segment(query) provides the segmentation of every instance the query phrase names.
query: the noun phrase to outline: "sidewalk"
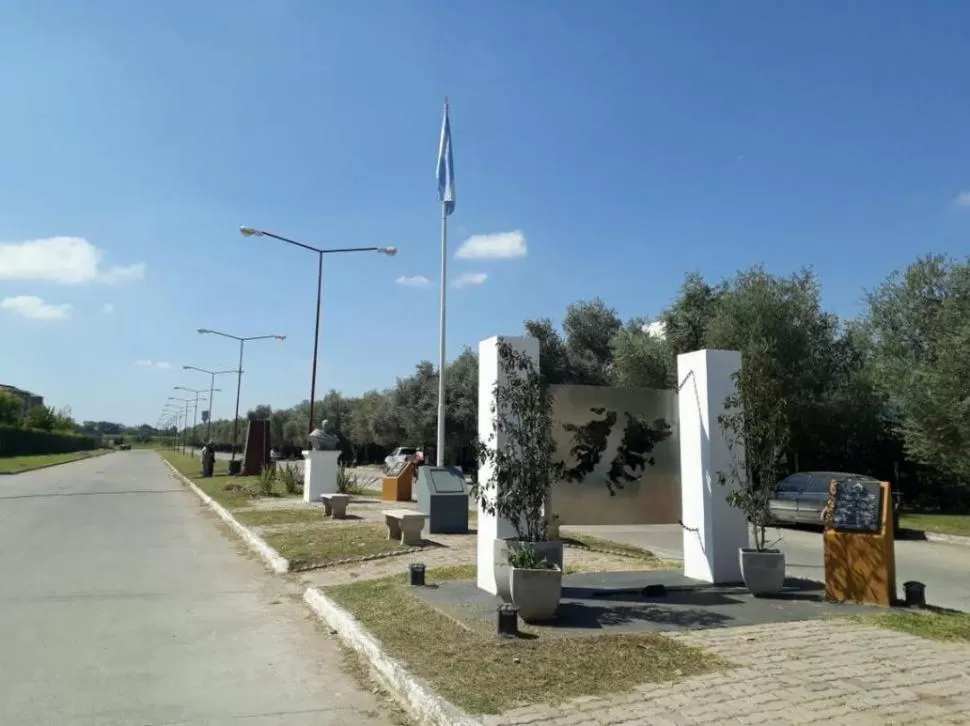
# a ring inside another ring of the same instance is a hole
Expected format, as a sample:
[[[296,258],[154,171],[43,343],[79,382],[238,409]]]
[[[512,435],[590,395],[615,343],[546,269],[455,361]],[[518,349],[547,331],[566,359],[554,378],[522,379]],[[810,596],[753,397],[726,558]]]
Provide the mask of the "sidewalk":
[[[734,669],[670,684],[644,685],[631,693],[608,698],[582,698],[556,707],[534,706],[484,718],[487,726],[664,726],[676,724],[833,724],[849,726],[884,726],[888,724],[970,724],[970,648],[965,644],[943,644],[883,629],[834,621],[810,621],[739,628],[714,629],[669,634],[672,638],[710,650],[740,666]]]
[[[967,574],[970,551],[965,545],[939,542],[908,540],[897,540],[895,544],[896,578],[900,591],[902,583],[908,580],[916,580],[926,584],[927,600],[933,605],[970,612],[970,578]],[[662,525],[562,526],[563,533],[576,532],[642,547],[666,559],[681,560],[683,536],[681,525]],[[824,581],[823,546],[821,532],[790,528],[772,529],[768,531],[769,541],[779,539],[777,546],[786,553],[786,568],[789,576]]]

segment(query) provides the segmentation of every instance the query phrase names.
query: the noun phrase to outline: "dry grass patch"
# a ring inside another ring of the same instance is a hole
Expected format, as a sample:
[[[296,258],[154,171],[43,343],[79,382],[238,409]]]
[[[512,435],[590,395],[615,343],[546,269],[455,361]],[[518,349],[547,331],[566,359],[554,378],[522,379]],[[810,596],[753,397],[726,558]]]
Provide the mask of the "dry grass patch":
[[[199,456],[191,456],[165,450],[161,455],[179,472],[190,479],[203,491],[224,507],[233,510],[250,506],[254,497],[253,493],[258,487],[259,476],[230,476],[225,473],[226,462],[217,460],[214,477],[204,479],[201,475],[201,460]]]
[[[445,698],[472,713],[494,714],[534,702],[556,704],[575,697],[628,691],[640,683],[666,681],[704,673],[729,664],[710,653],[656,634],[565,637],[550,635],[529,639],[504,640],[492,635],[470,631],[410,594],[406,575],[328,587],[324,592],[355,615],[393,657],[406,664],[415,675],[428,681]],[[475,575],[473,567],[435,568],[427,572],[428,584],[449,579],[466,579]]]
[[[572,533],[563,538],[564,542],[595,550],[610,552],[648,562],[652,569],[668,569],[682,567],[680,563],[669,562],[658,558],[650,551],[636,546],[577,533]]]
[[[258,509],[245,509],[234,512],[234,517],[242,524],[248,526],[264,527],[269,526],[326,522],[325,511],[322,506],[312,507],[308,505],[304,508]]]
[[[402,552],[409,550],[396,540],[387,540],[387,528],[382,524],[362,523],[333,523],[325,520],[321,522],[295,525],[265,535],[264,539],[274,549],[300,569],[325,566],[341,561],[391,553]]]
[[[939,641],[965,643],[970,642],[970,614],[933,608],[921,611],[903,611],[856,617],[853,621],[882,627],[916,636]]]

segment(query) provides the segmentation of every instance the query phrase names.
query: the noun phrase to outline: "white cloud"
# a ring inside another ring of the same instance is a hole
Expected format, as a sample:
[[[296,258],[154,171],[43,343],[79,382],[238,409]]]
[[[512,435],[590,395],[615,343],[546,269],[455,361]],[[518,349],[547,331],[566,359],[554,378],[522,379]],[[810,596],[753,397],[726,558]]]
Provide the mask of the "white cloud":
[[[970,190],[965,191],[961,191],[956,197],[955,202],[956,206],[963,208],[970,209]]]
[[[427,287],[431,284],[427,277],[419,275],[414,276],[402,276],[397,278],[395,282],[400,285],[414,287]]]
[[[507,259],[520,259],[527,256],[527,242],[524,233],[517,230],[510,232],[506,232],[484,235],[475,235],[468,238],[457,250],[456,257],[460,259],[488,260]]]
[[[99,274],[97,281],[107,284],[114,284],[128,282],[143,279],[146,267],[144,263],[137,263],[132,265],[113,267]]]
[[[102,307],[102,313],[108,315],[112,314],[116,311],[113,303],[105,303]]]
[[[480,285],[486,281],[489,276],[485,273],[463,273],[453,281],[452,285],[456,288],[461,288]]]
[[[170,363],[163,361],[158,361],[144,360],[145,359],[136,361],[135,365],[142,367],[162,369],[170,369],[171,367]]]
[[[140,263],[104,269],[101,264],[104,253],[83,238],[62,236],[14,243],[0,244],[0,279],[15,280],[29,280],[73,284],[96,282],[111,284],[140,279],[145,275],[145,265]]]
[[[47,303],[41,298],[34,296],[16,296],[0,299],[0,309],[7,310],[27,318],[41,320],[64,320],[70,317],[71,305],[56,305]]]

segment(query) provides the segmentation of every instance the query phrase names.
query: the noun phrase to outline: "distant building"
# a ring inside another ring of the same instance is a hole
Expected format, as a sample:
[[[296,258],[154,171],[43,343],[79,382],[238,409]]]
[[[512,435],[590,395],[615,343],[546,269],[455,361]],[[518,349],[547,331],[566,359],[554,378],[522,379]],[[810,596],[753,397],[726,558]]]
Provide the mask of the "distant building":
[[[665,325],[664,325],[663,321],[658,320],[642,325],[641,330],[652,337],[661,339],[665,339],[666,335]]]
[[[44,401],[43,397],[11,385],[4,384],[0,384],[0,391],[5,392],[14,396],[21,400],[22,404],[22,415],[26,415],[28,411],[34,408],[39,407],[44,405]]]

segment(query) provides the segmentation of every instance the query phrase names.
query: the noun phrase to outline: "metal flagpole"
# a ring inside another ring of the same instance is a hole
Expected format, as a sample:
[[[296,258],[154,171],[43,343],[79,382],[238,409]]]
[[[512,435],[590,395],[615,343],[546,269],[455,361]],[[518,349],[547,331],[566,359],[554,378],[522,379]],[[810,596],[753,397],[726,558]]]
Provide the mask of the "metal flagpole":
[[[445,98],[444,108],[436,170],[439,199],[441,203],[441,254],[440,277],[439,360],[439,374],[438,389],[436,459],[437,466],[445,466],[446,412],[446,299],[447,273],[447,218],[454,210],[456,200],[448,100]]]
[[[445,467],[446,402],[446,387],[445,382],[446,360],[446,320],[447,242],[447,208],[444,201],[441,206],[441,244],[440,285],[439,336],[439,368],[437,422],[436,462],[439,467]]]

